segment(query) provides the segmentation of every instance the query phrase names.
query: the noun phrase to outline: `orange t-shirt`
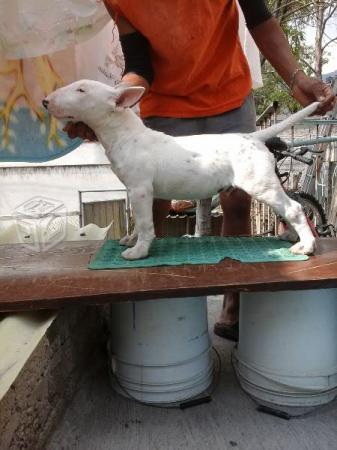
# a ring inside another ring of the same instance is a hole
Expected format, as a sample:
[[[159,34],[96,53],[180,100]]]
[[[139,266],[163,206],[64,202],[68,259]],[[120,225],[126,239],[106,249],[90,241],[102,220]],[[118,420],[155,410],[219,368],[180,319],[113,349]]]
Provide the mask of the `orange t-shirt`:
[[[157,116],[186,118],[216,115],[240,107],[251,89],[252,85],[248,63],[243,53],[239,39],[238,28],[238,12],[235,0],[141,0],[107,0],[112,9],[126,18],[134,28],[147,38],[151,47],[151,57],[155,76],[149,93],[140,102],[141,117]]]

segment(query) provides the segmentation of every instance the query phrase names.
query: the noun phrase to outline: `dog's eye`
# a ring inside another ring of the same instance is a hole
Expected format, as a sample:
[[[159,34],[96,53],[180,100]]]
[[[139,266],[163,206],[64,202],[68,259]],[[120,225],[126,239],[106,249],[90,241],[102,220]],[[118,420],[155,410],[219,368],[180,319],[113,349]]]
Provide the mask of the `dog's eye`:
[[[85,90],[81,89],[83,88],[78,88],[77,91],[83,93],[85,93]]]

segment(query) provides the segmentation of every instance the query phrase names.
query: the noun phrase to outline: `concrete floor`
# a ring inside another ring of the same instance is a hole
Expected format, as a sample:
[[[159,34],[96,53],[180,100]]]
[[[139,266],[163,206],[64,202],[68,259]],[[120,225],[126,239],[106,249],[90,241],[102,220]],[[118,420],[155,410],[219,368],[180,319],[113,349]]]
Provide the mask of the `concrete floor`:
[[[222,356],[222,371],[212,402],[183,411],[177,410],[161,409],[139,405],[116,394],[111,390],[108,379],[106,363],[103,352],[95,357],[78,387],[77,393],[46,447],[47,450],[193,450],[337,450],[337,401],[318,409],[306,417],[293,419],[289,421],[260,413],[256,411],[256,404],[240,389],[230,364],[230,354],[233,344],[218,337],[212,336],[214,344]],[[220,297],[209,297],[210,330],[221,305]]]

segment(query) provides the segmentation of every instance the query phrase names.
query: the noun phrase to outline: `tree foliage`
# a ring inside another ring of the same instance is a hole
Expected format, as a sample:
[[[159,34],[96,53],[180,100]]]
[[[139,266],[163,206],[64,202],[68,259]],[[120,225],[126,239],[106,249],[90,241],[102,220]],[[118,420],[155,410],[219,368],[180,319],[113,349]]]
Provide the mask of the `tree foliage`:
[[[337,9],[337,1],[311,0],[267,0],[268,6],[278,20],[288,39],[289,43],[296,58],[308,75],[313,75],[321,79],[323,64],[328,61],[328,48],[331,43],[337,40],[336,36],[327,36],[326,31],[327,23],[336,15]],[[258,113],[260,113],[274,101],[278,101],[282,106],[292,111],[296,111],[299,107],[298,103],[291,97],[285,84],[278,75],[273,67],[262,56],[262,74],[264,83],[263,87],[255,91]],[[307,46],[305,40],[305,30],[307,26],[312,26],[316,28],[315,46],[311,47]]]

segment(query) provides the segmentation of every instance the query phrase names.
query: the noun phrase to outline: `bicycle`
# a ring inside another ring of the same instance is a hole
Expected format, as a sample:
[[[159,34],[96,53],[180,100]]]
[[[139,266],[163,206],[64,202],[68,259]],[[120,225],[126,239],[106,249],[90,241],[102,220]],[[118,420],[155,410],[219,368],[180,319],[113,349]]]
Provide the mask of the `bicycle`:
[[[313,233],[318,237],[332,237],[336,236],[336,228],[331,224],[328,225],[324,209],[317,199],[309,193],[296,189],[285,189],[287,195],[296,201],[301,204]],[[295,148],[280,138],[274,138],[265,144],[274,156],[276,161],[275,170],[283,186],[286,184],[290,176],[290,172],[281,172],[282,162],[289,157],[290,158],[310,166],[314,163],[314,159],[316,155],[323,153],[323,150],[315,150],[306,146]],[[305,156],[308,152],[312,153],[310,157]]]

